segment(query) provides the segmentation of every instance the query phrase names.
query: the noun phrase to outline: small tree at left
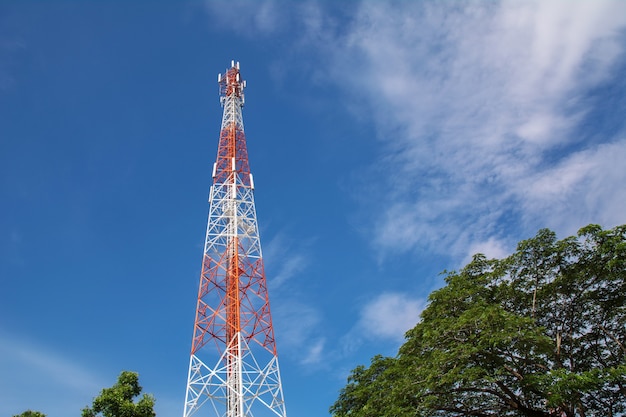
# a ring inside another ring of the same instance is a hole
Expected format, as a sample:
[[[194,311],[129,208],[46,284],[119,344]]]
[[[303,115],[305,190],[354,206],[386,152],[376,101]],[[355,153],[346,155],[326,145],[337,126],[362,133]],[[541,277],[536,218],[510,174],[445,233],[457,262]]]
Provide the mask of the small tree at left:
[[[95,417],[99,415],[106,417],[155,417],[156,415],[153,409],[155,401],[154,396],[144,393],[137,402],[133,400],[141,394],[142,388],[139,384],[137,372],[123,371],[119,376],[117,382],[110,388],[103,389],[98,397],[94,398],[92,407],[87,407],[82,410],[82,417]],[[23,416],[26,417],[42,417],[40,416]]]
[[[46,414],[43,413],[38,411],[28,410],[26,411],[25,411],[20,414],[13,416],[14,417],[46,417]]]

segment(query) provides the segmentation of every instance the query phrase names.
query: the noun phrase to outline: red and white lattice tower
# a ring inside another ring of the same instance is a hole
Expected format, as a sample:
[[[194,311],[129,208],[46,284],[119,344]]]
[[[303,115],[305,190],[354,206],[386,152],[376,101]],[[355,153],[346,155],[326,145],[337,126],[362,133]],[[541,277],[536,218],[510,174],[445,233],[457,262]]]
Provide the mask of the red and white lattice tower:
[[[203,407],[211,409],[209,414],[221,417],[286,416],[276,347],[273,329],[253,194],[254,184],[249,165],[242,115],[245,82],[240,77],[239,64],[233,61],[230,69],[218,77],[223,115],[216,162],[213,167],[213,182],[208,200],[210,205],[194,327],[183,417],[191,417]]]

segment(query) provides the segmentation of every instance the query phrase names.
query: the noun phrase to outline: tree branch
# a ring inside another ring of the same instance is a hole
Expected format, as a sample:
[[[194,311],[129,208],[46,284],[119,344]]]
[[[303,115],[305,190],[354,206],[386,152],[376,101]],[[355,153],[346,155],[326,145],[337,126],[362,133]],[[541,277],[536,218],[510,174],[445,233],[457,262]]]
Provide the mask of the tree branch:
[[[617,344],[620,348],[625,355],[626,353],[626,349],[622,343],[612,334],[602,325],[599,325],[599,327],[606,336],[607,336]]]

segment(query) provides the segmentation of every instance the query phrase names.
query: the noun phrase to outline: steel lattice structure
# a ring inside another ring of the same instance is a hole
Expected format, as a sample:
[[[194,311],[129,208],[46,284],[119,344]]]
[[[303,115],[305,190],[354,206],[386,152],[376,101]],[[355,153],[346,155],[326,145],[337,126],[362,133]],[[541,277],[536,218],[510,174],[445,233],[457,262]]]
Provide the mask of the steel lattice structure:
[[[223,115],[216,162],[213,167],[213,183],[210,190],[208,220],[196,312],[183,417],[191,417],[203,406],[211,408],[214,415],[222,417],[286,416],[276,347],[272,322],[254,201],[254,182],[250,171],[242,115],[245,81],[240,79],[239,64],[233,61],[226,73],[218,76]]]

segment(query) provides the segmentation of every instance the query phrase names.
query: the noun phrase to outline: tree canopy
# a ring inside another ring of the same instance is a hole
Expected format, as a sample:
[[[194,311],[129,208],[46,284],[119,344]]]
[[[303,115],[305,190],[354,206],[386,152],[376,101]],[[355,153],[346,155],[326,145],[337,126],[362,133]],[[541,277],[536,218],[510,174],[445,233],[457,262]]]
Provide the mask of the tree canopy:
[[[153,396],[145,394],[135,403],[133,399],[141,394],[142,388],[139,384],[138,375],[136,372],[124,371],[119,376],[117,382],[110,388],[103,389],[98,397],[94,398],[92,407],[87,407],[82,410],[82,417],[95,417],[101,414],[104,417],[155,417],[156,415],[153,409],[155,400]]]
[[[27,410],[19,414],[12,417],[46,417],[46,414],[42,413],[42,412],[30,410]]]
[[[504,259],[487,259],[479,254],[459,272],[446,272],[444,287],[432,293],[419,323],[406,334],[406,340],[395,357],[375,356],[368,367],[360,366],[353,370],[330,412],[336,417],[403,416],[459,417],[466,416],[489,417],[504,416],[553,417],[626,416],[626,224],[606,231],[594,224],[579,230],[579,234],[559,241],[551,230],[543,229],[533,238],[520,242],[515,253]]]

